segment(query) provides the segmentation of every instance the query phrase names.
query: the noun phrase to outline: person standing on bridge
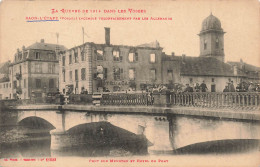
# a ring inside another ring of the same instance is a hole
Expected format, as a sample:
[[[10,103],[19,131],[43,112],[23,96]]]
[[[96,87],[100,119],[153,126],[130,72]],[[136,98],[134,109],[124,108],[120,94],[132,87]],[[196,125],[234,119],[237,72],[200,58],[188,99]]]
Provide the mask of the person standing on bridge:
[[[200,86],[202,92],[206,92],[208,88],[207,87],[207,86],[204,81],[203,79],[203,82]]]
[[[193,88],[188,85],[190,84],[186,84],[186,88],[185,88],[184,92],[193,92]]]

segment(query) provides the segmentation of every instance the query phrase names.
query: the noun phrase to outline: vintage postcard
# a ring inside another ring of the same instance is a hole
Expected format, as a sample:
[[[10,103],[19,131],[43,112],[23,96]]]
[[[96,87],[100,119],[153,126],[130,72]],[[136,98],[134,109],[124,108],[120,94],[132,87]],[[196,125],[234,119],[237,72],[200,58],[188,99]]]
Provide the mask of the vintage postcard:
[[[260,27],[259,0],[221,0],[125,1],[67,1],[63,0],[49,1],[40,0],[30,1],[21,1],[3,0],[0,4],[0,167],[50,166],[103,167],[134,167],[138,166],[157,167],[192,166],[260,166]]]

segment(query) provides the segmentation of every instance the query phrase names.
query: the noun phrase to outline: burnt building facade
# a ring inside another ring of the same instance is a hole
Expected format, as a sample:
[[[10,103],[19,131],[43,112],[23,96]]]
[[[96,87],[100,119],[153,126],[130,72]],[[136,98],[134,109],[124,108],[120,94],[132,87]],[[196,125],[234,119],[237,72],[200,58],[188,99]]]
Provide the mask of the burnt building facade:
[[[77,94],[85,90],[91,93],[98,91],[108,90],[112,92],[132,90],[143,90],[147,84],[161,84],[161,73],[162,49],[157,41],[152,43],[136,46],[114,45],[110,44],[110,29],[105,27],[105,44],[97,44],[88,42],[76,47],[70,49],[64,52],[60,57],[60,88],[64,93],[68,91],[68,89],[72,92]]]

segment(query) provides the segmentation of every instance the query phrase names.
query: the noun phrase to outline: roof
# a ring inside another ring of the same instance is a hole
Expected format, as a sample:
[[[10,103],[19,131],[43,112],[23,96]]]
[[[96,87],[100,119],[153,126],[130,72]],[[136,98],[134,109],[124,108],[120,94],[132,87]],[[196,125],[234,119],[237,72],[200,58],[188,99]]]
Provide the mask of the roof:
[[[213,57],[185,57],[183,61],[182,59],[181,66],[181,75],[185,75],[204,76],[246,76],[242,71],[238,69],[237,74],[238,75],[234,75],[234,71],[232,66],[217,59]]]
[[[260,67],[259,67],[252,65],[242,62],[226,62],[229,64],[233,66],[236,66],[241,69],[246,71],[259,72],[260,72]]]
[[[244,72],[247,76],[248,78],[255,79],[260,79],[260,67],[255,66],[242,62],[226,62],[232,66],[237,66],[237,68]]]
[[[9,69],[8,68],[11,63],[10,61],[6,61],[8,62],[1,63],[0,66],[0,74],[6,74],[6,76],[9,72]]]
[[[138,47],[145,47],[156,48],[160,48],[160,45],[158,41],[157,40],[153,42],[152,42],[139,45],[136,46]]]
[[[146,44],[134,46],[126,45],[117,45],[109,44],[111,45],[103,44],[99,44],[92,42],[87,42],[81,45],[76,46],[69,49],[67,50],[69,51],[82,46],[85,45],[92,45],[98,47],[108,47],[123,48],[138,49],[145,49],[158,50],[162,50],[163,48],[159,46],[159,44],[156,40],[157,44],[158,45],[152,45],[156,43],[153,42],[149,44]]]
[[[208,17],[204,19],[202,23],[202,27],[201,31],[214,30],[222,30],[221,25],[221,24],[220,20],[216,17],[212,15],[212,12]]]
[[[27,47],[26,50],[32,49],[43,50],[51,50],[55,51],[57,46],[60,48],[58,49],[62,51],[67,49],[66,47],[62,45],[52,44],[41,42],[37,42]]]
[[[0,83],[7,82],[9,82],[9,77],[2,77],[4,78],[0,78]]]

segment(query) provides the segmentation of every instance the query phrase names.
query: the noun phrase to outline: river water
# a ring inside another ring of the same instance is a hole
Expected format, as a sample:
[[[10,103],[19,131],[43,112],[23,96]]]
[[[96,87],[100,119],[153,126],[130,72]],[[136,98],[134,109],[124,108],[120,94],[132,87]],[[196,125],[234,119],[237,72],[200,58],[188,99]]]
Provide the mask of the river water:
[[[232,142],[232,148],[229,148],[231,143],[226,143],[216,150],[213,144],[196,146],[183,149],[175,153],[140,154],[136,154],[136,152],[132,150],[128,150],[120,146],[115,146],[107,145],[97,146],[94,144],[79,148],[72,148],[61,151],[51,151],[50,146],[51,137],[50,139],[49,129],[33,129],[29,127],[21,126],[1,127],[0,160],[0,166],[121,166],[155,166],[153,167],[162,166],[226,166],[230,165],[239,166],[260,166],[260,154],[259,145],[254,142],[246,142],[246,147],[244,142]],[[31,159],[31,161],[25,161],[25,157]],[[199,147],[203,147],[202,151],[198,151]]]

